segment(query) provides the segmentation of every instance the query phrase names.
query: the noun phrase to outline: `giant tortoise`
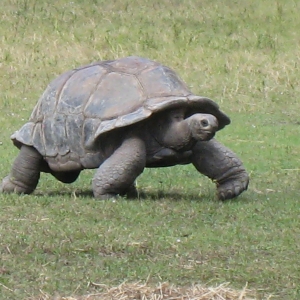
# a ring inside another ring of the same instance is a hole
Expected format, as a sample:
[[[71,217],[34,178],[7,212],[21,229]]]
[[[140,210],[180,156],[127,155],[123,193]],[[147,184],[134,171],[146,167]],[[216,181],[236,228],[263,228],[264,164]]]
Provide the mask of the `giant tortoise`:
[[[172,69],[151,60],[134,56],[114,60],[101,61],[66,72],[51,82],[39,100],[28,122],[11,136],[13,142],[20,150],[9,175],[2,180],[1,192],[31,193],[35,190],[42,172],[50,173],[61,182],[70,183],[75,181],[83,169],[97,169],[92,182],[94,197],[105,199],[122,195],[136,195],[135,179],[143,172],[145,167],[166,167],[175,165],[192,163],[199,172],[209,177],[216,183],[218,199],[232,199],[248,188],[249,177],[241,162],[233,152],[214,139],[215,132],[223,128],[230,123],[230,119],[221,111],[216,103],[207,98],[194,95]]]

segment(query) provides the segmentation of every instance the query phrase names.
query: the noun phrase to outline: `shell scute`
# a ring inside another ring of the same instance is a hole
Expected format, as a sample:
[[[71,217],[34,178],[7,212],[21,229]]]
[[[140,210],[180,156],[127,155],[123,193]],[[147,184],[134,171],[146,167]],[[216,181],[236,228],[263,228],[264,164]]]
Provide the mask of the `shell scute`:
[[[66,131],[66,116],[63,114],[56,113],[50,118],[45,118],[43,122],[43,128],[45,147],[46,152],[44,155],[48,156],[65,155],[70,151],[70,144],[66,142],[67,138]],[[41,148],[37,150],[41,153]]]
[[[82,129],[85,119],[84,115],[82,114],[77,114],[75,115],[68,115],[66,118],[66,138],[69,142],[68,143],[73,146],[69,148],[71,151],[77,153],[79,157],[83,157],[85,154],[84,147],[82,146],[83,144],[83,134]]]
[[[173,71],[168,68],[164,66],[157,66],[154,68],[149,68],[144,71],[138,76],[145,91],[147,95],[147,98],[155,98],[175,96],[177,97],[190,95],[191,93],[186,85]]]
[[[90,150],[96,150],[94,149],[95,143],[95,133],[99,127],[103,122],[101,124],[101,119],[85,118],[83,122],[82,133],[82,142],[84,146],[85,149],[89,151]]]
[[[89,117],[104,119],[113,119],[119,116],[135,110],[142,105],[145,99],[141,85],[135,76],[121,73],[112,72],[107,74],[99,84],[97,88],[91,96],[84,110],[84,114]]]
[[[72,70],[62,74],[62,75],[53,80],[48,86],[40,98],[30,117],[30,121],[36,122],[41,121],[46,117],[44,116],[50,116],[55,113],[57,105],[60,99],[59,98],[61,91],[63,88],[65,84],[71,77],[75,72],[76,71]]]
[[[155,66],[160,65],[156,62],[152,61],[148,59],[135,56],[131,56],[123,58],[114,61],[110,61],[105,65],[108,65],[110,69],[116,72],[124,73],[128,74],[132,74],[134,75],[140,73],[142,70],[150,68],[151,66]]]
[[[84,68],[79,70],[74,73],[64,85],[62,89],[60,94],[59,99],[56,110],[57,112],[70,115],[82,113],[85,105],[89,98],[93,93],[96,90],[97,86],[101,79],[106,73],[106,69],[100,66],[96,65],[88,68]]]
[[[35,124],[32,135],[32,145],[34,145],[37,150],[43,155],[47,154],[46,153],[44,137],[43,130],[43,124],[40,122],[39,122]]]

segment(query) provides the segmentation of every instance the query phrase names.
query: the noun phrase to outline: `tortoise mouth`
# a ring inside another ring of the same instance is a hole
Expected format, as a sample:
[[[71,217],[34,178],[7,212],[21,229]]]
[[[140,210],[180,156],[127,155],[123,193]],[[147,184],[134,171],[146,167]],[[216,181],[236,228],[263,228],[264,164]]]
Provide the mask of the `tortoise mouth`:
[[[195,134],[193,134],[193,139],[196,141],[208,141],[214,137],[215,135],[215,131],[213,132],[209,130],[201,130],[201,131]]]
[[[208,133],[207,133],[205,141],[206,140],[207,141],[211,139],[215,136],[215,132],[210,132]]]

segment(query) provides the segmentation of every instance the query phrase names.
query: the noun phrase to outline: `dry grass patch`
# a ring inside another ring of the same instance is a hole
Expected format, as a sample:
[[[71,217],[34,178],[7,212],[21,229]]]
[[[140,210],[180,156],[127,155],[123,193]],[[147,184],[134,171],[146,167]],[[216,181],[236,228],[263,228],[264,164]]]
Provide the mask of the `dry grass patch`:
[[[131,300],[135,299],[146,300],[176,300],[174,299],[183,300],[254,300],[253,292],[249,291],[246,287],[240,291],[235,290],[230,288],[228,282],[215,287],[207,287],[199,285],[194,285],[191,287],[177,287],[168,283],[162,283],[155,287],[140,283],[122,283],[120,286],[112,287],[103,284],[91,283],[89,284],[97,287],[101,291],[84,296],[77,297],[75,296],[64,297],[58,296],[53,297],[41,292],[41,295],[37,298],[29,298],[32,300],[78,300],[111,300],[115,299],[122,300]]]

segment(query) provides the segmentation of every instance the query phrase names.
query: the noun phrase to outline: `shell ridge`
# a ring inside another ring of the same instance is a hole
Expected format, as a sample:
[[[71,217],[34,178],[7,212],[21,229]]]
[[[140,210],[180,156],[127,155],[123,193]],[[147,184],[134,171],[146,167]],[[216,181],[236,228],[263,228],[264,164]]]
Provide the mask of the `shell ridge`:
[[[44,135],[43,124],[42,122],[39,122],[35,124],[34,133],[35,136],[37,130],[40,130],[40,134],[39,134],[42,141],[41,143],[43,152],[44,154],[46,153],[45,144],[45,139]]]
[[[132,112],[125,115],[121,117],[110,119],[108,119],[102,122],[99,125],[94,135],[95,140],[97,138],[104,133],[109,131],[115,128],[121,127],[125,127],[130,125],[135,124],[147,118],[152,115],[153,111],[143,106]],[[134,121],[132,121],[132,117],[134,114]]]
[[[138,76],[140,74],[136,74],[134,75],[136,79],[140,85],[142,89],[143,93],[146,98],[147,100],[149,96],[146,90],[146,89],[141,81]],[[139,73],[141,73],[140,71]]]
[[[105,61],[95,61],[91,63],[86,65],[80,66],[74,69],[74,70],[78,71],[83,70],[89,68],[93,66],[107,66],[110,61],[111,63],[111,60],[107,60]]]
[[[94,88],[90,93],[88,98],[87,98],[86,102],[83,106],[82,112],[83,110],[83,114],[86,118],[86,115],[84,113],[86,109],[86,108],[90,103],[91,98],[93,94],[94,94],[101,82],[104,76],[105,76],[110,73],[112,72],[108,71],[107,72],[107,68],[106,68],[106,72],[101,75],[97,83]]]
[[[110,73],[110,70],[108,70],[107,65],[108,64],[101,64],[106,71],[100,77],[97,83],[94,88],[89,95],[89,96],[86,101],[86,102],[83,106],[82,113],[86,120],[87,118],[92,119],[97,119],[97,118],[89,116],[88,117],[85,113],[86,108],[90,103],[92,95],[94,94],[101,82],[104,77],[105,76]],[[84,142],[85,132],[84,134],[85,125],[84,127],[85,120],[82,125],[81,132],[81,144],[87,146],[85,140]],[[100,67],[100,64],[99,65]]]
[[[61,85],[58,91],[57,91],[55,106],[55,111],[57,111],[57,106],[60,101],[60,99],[62,92],[63,91],[65,87],[67,82],[71,79],[74,74],[78,72],[76,71],[78,70],[74,69],[70,72],[70,76],[68,76],[68,77]]]

